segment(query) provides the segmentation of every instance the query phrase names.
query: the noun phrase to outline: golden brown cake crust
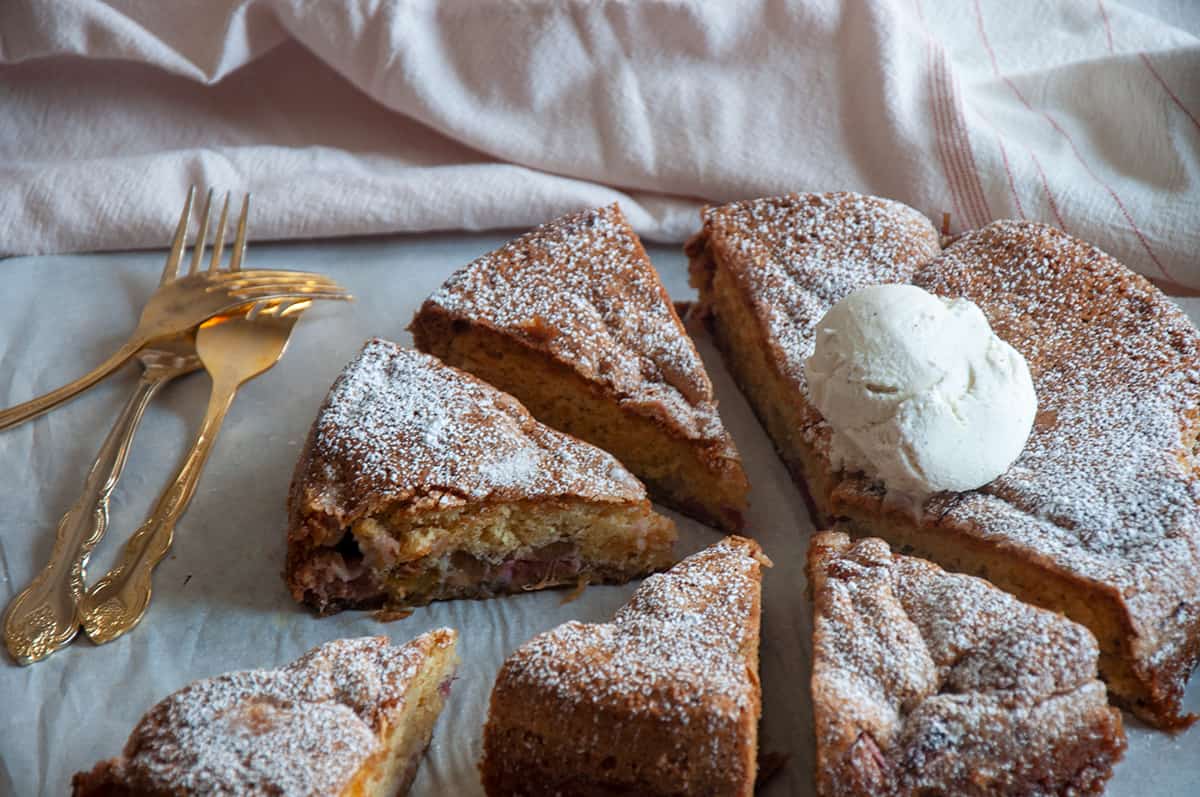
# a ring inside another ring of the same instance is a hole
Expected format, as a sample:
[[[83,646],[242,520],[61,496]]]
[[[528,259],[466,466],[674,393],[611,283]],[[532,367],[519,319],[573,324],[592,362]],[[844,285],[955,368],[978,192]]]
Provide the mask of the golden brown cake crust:
[[[1184,684],[1200,655],[1200,496],[1195,463],[1200,401],[1200,334],[1158,290],[1099,250],[1048,226],[1026,222],[998,222],[960,237],[937,259],[929,244],[931,232],[897,225],[895,233],[915,238],[906,251],[924,254],[897,271],[845,256],[853,248],[840,239],[876,235],[874,224],[838,228],[838,213],[817,238],[839,241],[831,247],[800,240],[795,230],[809,223],[790,197],[776,216],[760,213],[761,229],[740,205],[777,207],[775,199],[706,210],[704,231],[688,246],[702,307],[735,374],[811,502],[818,525],[849,518],[852,530],[886,537],[953,566],[983,573],[1027,600],[1064,611],[1090,627],[1102,644],[1101,672],[1114,694],[1142,717],[1163,728],[1183,728],[1193,720],[1180,711]],[[1009,472],[978,492],[936,496],[917,509],[887,500],[879,485],[829,467],[829,429],[808,401],[801,368],[812,347],[811,334],[771,338],[772,307],[780,307],[798,329],[809,330],[851,287],[902,279],[947,296],[964,296],[978,303],[998,334],[1029,359],[1040,409],[1029,444]],[[864,198],[843,194],[809,198],[809,203],[861,205]],[[758,339],[774,340],[768,360],[747,367]],[[747,318],[719,318],[718,303],[726,310],[757,301]],[[997,567],[1014,571],[1009,579]]]
[[[317,416],[293,478],[289,509],[295,528],[302,520],[318,545],[337,541],[345,527],[378,507],[400,503],[442,508],[471,501],[504,501],[566,497],[613,502],[645,499],[645,489],[619,462],[601,450],[537,423],[517,400],[466,373],[441,363],[435,358],[378,338],[368,341],[335,382]]]
[[[418,349],[445,356],[446,343],[460,328],[475,327],[503,336],[567,369],[629,413],[650,419],[673,437],[688,441],[715,477],[739,486],[738,505],[729,507],[726,517],[700,518],[727,527],[741,525],[748,487],[738,452],[719,415],[713,389],[702,362],[641,243],[616,204],[566,215],[532,230],[459,270],[421,306],[410,327]],[[519,385],[504,383],[501,387],[523,398]],[[684,505],[684,512],[695,513],[699,507]]]
[[[979,578],[946,572],[924,560],[893,554],[881,539],[851,541],[845,534],[825,532],[814,535],[808,554],[808,577],[814,605],[813,700],[816,729],[818,793],[823,795],[1008,794],[1016,795],[1099,794],[1126,745],[1119,712],[1107,706],[1105,686],[1096,679],[1097,645],[1087,629],[1046,610],[1025,605]]]
[[[918,267],[940,251],[938,234],[924,216],[899,202],[846,192],[820,194],[796,194],[742,201],[703,209],[703,230],[686,245],[693,264],[692,282],[701,292],[702,303],[711,277],[711,258],[724,255],[721,262],[750,304],[772,366],[802,394],[807,394],[803,363],[814,347],[815,327],[826,309],[853,291],[866,285],[908,281]],[[813,422],[821,420],[818,412],[812,407]]]
[[[712,387],[698,355],[632,228],[616,205],[574,213],[541,226],[459,270],[425,302],[417,317],[436,312],[457,320],[498,330],[573,368],[590,381],[605,385],[625,403],[657,418],[687,438],[719,442],[733,451],[716,411]]]
[[[669,520],[653,515],[643,487],[612,455],[536,422],[518,401],[464,372],[442,364],[436,358],[374,338],[339,376],[318,414],[296,468],[289,498],[288,556],[285,576],[295,597],[323,611],[352,607],[373,608],[385,603],[382,575],[363,564],[360,551],[339,551],[353,523],[381,511],[413,515],[462,507],[505,503],[535,505],[573,501],[599,505],[640,507],[649,524],[667,525],[668,546],[675,536]],[[471,592],[464,587],[452,596],[490,596],[494,591]],[[599,572],[596,580],[621,580],[616,573]]]
[[[975,537],[1081,585],[1120,607],[1123,652],[1148,695],[1129,708],[1163,727],[1184,727],[1196,719],[1179,711],[1185,684],[1200,655],[1200,485],[1195,458],[1200,419],[1200,335],[1183,313],[1153,286],[1098,249],[1046,225],[1023,222],[998,222],[959,238],[943,255],[918,271],[912,282],[936,294],[965,297],[980,305],[998,335],[1020,351],[1029,363],[1039,401],[1039,414],[1023,453],[1007,472],[980,490],[935,499],[925,508],[923,524]],[[878,489],[858,479],[845,479],[831,493],[833,514],[853,513],[879,505]]]
[[[120,757],[99,763],[92,771],[75,775],[73,786],[76,797],[111,794],[166,795],[233,794],[284,797],[314,797],[340,794],[359,770],[378,751],[388,718],[404,699],[419,670],[434,652],[455,646],[456,632],[440,628],[401,646],[392,646],[386,636],[337,640],[318,647],[282,669],[235,672],[195,682],[155,705],[133,730]]]
[[[770,565],[755,542],[731,536],[681,562],[670,571],[648,578],[610,624],[569,622],[526,643],[505,662],[496,680],[484,736],[483,781],[488,795],[615,794],[751,794],[755,778],[757,725],[761,709],[758,657],[762,565]]]

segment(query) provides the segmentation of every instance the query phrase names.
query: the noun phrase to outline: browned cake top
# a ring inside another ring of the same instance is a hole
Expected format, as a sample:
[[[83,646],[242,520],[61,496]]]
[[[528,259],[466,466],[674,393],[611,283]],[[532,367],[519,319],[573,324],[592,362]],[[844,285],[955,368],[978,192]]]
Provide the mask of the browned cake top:
[[[1109,719],[1105,688],[1096,678],[1098,647],[1088,630],[1054,613],[1028,606],[978,578],[946,572],[925,560],[893,554],[881,539],[851,541],[842,533],[818,533],[809,551],[809,571],[815,603],[813,691],[817,732],[826,757],[817,764],[824,778],[849,764],[863,794],[886,783],[906,785],[905,793],[945,789],[980,778],[1000,782],[1038,761],[1053,761],[1062,742],[1111,722],[1116,736],[1121,736],[1115,711]]]
[[[437,358],[373,338],[338,377],[317,417],[296,483],[307,507],[337,518],[342,527],[384,505],[402,502],[437,508],[467,501],[536,499],[571,497],[609,501],[644,500],[645,489],[614,457],[599,449],[538,423],[517,400],[470,375],[441,363]]]
[[[572,621],[528,641],[507,660],[497,681],[497,690],[510,686],[531,687],[536,693],[551,693],[560,701],[585,706],[601,706],[620,716],[648,715],[690,725],[687,733],[710,731],[714,733],[728,732],[758,700],[758,684],[748,668],[749,649],[757,646],[758,628],[754,613],[759,601],[762,564],[770,565],[756,542],[738,537],[730,537],[680,562],[668,572],[648,577],[610,624],[588,624]]]
[[[385,636],[335,640],[317,648],[284,668],[231,673],[193,683],[154,706],[133,730],[114,772],[118,781],[134,787],[183,794],[269,794],[283,797],[337,794],[369,756],[379,749],[384,716],[401,701],[431,652],[454,644],[455,632],[443,628],[424,635],[403,646],[392,646]]]
[[[1029,362],[1040,410],[1024,452],[1007,472],[979,491],[958,496],[943,517],[978,524],[983,533],[1040,552],[1071,573],[1117,586],[1133,609],[1145,638],[1154,639],[1159,619],[1174,614],[1181,623],[1200,609],[1200,494],[1195,445],[1200,419],[1200,335],[1183,313],[1154,287],[1095,247],[1043,224],[1003,221],[965,235],[915,275],[914,283],[943,296],[963,296],[979,304],[998,335],[1020,351]]]
[[[743,201],[706,209],[703,214],[704,231],[713,250],[730,254],[721,264],[735,273],[762,324],[776,363],[800,390],[807,391],[803,365],[815,346],[815,326],[829,307],[851,292],[866,285],[907,281],[917,267],[939,252],[938,234],[924,216],[899,202],[858,194],[840,192],[824,194],[796,194]]]
[[[614,393],[622,405],[663,421],[688,438],[730,444],[719,418],[710,381],[700,359],[637,236],[615,205],[569,214],[530,231],[457,271],[426,303],[425,308],[438,307],[452,317],[497,330],[551,356]]]
[[[908,280],[939,295],[967,297],[978,304],[999,336],[1028,358],[1040,410],[1025,451],[1008,472],[981,490],[931,499],[925,515],[1044,557],[1066,573],[1120,592],[1139,634],[1134,644],[1156,649],[1162,632],[1196,622],[1200,601],[1200,483],[1196,476],[1195,436],[1200,425],[1200,335],[1183,313],[1154,287],[1096,248],[1049,226],[1031,222],[1001,221],[960,237],[939,258],[933,229],[916,212],[892,202],[848,193],[758,200],[709,209],[705,226],[711,245],[732,255],[724,265],[737,271],[775,348],[773,357],[807,396],[802,364],[813,350],[812,328],[834,303],[852,290],[870,284]],[[807,440],[819,449],[828,447],[828,429],[807,400],[804,405],[813,421]],[[838,489],[865,494],[878,488],[850,478]],[[1179,650],[1164,646],[1159,655],[1174,656]]]

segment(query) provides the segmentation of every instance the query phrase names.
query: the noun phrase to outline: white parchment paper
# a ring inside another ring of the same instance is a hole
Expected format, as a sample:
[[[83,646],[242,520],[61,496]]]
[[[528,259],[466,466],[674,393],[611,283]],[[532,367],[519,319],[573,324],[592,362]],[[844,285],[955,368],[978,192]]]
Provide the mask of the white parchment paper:
[[[412,792],[416,795],[480,794],[477,772],[481,729],[494,676],[505,655],[530,637],[569,619],[607,621],[635,587],[591,587],[576,601],[563,605],[560,590],[490,600],[440,603],[386,625],[361,612],[318,619],[291,601],[280,576],[284,555],[285,498],[291,471],[316,410],[336,375],[370,335],[410,343],[405,327],[418,304],[454,269],[504,241],[505,235],[417,237],[251,247],[248,265],[326,271],[355,291],[356,304],[318,306],[299,323],[288,353],[274,369],[245,386],[234,405],[191,506],[178,527],[173,552],[156,571],[154,600],[140,627],[103,648],[81,639],[40,664],[22,668],[0,653],[0,795],[64,795],[72,774],[119,752],[133,725],[152,704],[190,681],[231,670],[279,665],[332,638],[383,633],[400,642],[438,625],[458,628],[463,667]],[[698,341],[721,401],[722,416],[742,451],[753,487],[750,527],[776,565],[766,574],[761,670],[764,693],[762,748],[789,756],[786,767],[761,790],[770,796],[811,794],[813,747],[809,692],[811,611],[804,597],[803,559],[811,526],[797,491],[712,347]],[[96,364],[122,340],[157,280],[163,253],[137,253],[0,260],[0,406],[8,406],[58,386]],[[84,397],[31,423],[0,434],[0,601],[4,606],[47,560],[56,522],[76,497],[94,454],[137,378],[132,365]],[[180,462],[202,415],[208,392],[208,377],[197,373],[168,388],[150,408],[112,506],[112,524],[89,569],[93,579],[103,573]],[[1108,791],[1114,795],[1200,795],[1200,727],[1175,737],[1148,729],[1126,714],[1131,746]],[[673,298],[690,298],[685,260],[677,248],[649,247]],[[720,539],[719,533],[679,516],[681,556]],[[1200,688],[1193,682],[1186,705],[1200,712]],[[1200,317],[1200,300],[1183,303],[1194,319]]]

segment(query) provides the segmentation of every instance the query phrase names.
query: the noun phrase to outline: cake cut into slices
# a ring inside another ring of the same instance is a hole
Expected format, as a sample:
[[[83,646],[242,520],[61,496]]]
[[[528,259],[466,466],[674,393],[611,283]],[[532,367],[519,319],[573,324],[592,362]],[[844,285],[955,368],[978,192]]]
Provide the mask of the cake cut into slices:
[[[853,542],[844,533],[822,532],[812,537],[808,557],[808,579],[814,605],[812,694],[817,753],[816,784],[821,797],[942,794],[967,795],[1100,795],[1126,745],[1120,713],[1107,704],[1105,685],[1096,678],[1098,646],[1087,629],[1052,612],[1026,605],[979,578],[946,572],[925,560],[893,554],[883,540],[871,538]]]
[[[537,228],[461,269],[424,303],[410,326],[417,347],[516,396],[540,421],[608,450],[645,483],[654,499],[728,532],[742,528],[749,487],[738,452],[721,421],[708,374],[638,238],[615,205],[571,214]]]
[[[1158,727],[1178,730],[1195,720],[1181,709],[1185,682],[1200,657],[1200,480],[1197,476],[1197,441],[1200,430],[1200,334],[1165,295],[1098,249],[1041,223],[1001,221],[959,237],[939,255],[935,231],[916,212],[891,202],[846,193],[756,200],[705,210],[703,230],[688,246],[703,311],[738,381],[813,504],[816,523],[875,537],[953,570],[980,575],[1027,602],[1060,612],[1089,628],[1100,644],[1100,673],[1119,702]],[[830,462],[830,431],[808,399],[802,365],[813,349],[813,328],[834,303],[860,285],[907,280],[937,295],[968,298],[980,307],[996,334],[1026,357],[1040,408],[1024,452],[1005,474],[977,491],[937,494],[916,505],[855,473],[836,471]]]
[[[446,699],[457,663],[455,630],[439,629],[422,635],[404,645],[392,645],[385,636],[338,640],[322,645],[281,669],[234,672],[191,684],[152,707],[133,730],[120,757],[100,762],[93,770],[73,776],[74,797],[185,797],[211,794],[283,797],[393,797],[407,793]]]
[[[347,608],[402,609],[440,599],[472,598],[587,582],[619,583],[670,566],[676,532],[672,521],[654,512],[642,486],[612,455],[536,422],[516,399],[427,355],[374,338],[336,380],[315,421],[293,477],[290,499],[286,578],[294,597],[325,613]]]
[[[633,794],[648,795],[752,795],[756,773],[757,727],[761,711],[758,660],[761,601],[761,567],[771,565],[753,540],[730,537],[680,562],[666,573],[649,577],[609,624],[569,622],[526,642],[503,664],[494,687],[483,741],[482,778],[487,795]]]
[[[810,487],[809,504],[825,491],[829,480],[818,463],[811,462],[809,440],[814,429],[825,428],[819,412],[809,401],[803,364],[814,348],[816,324],[832,305],[857,289],[868,285],[907,282],[917,267],[940,252],[938,234],[923,214],[891,200],[849,193],[798,194],[744,201],[703,210],[703,229],[684,246],[690,260],[690,281],[700,295],[692,311],[706,324],[731,371],[802,491]]]

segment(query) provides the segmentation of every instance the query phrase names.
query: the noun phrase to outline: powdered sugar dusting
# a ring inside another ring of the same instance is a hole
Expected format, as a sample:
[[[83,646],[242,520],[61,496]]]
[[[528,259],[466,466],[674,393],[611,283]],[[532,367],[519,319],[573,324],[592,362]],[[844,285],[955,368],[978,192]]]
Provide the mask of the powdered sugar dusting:
[[[802,391],[807,391],[802,365],[814,348],[816,324],[833,304],[856,289],[871,284],[907,281],[918,266],[939,252],[938,235],[924,216],[900,203],[863,195],[839,192],[826,194],[797,194],[744,201],[707,209],[704,214],[704,227],[710,245],[743,284],[783,373]]]
[[[707,374],[641,244],[616,205],[567,215],[537,228],[459,270],[427,301],[424,309],[438,308],[452,317],[496,329],[562,361],[585,378],[610,389],[624,406],[651,415],[686,437],[732,445],[721,424]]]
[[[119,779],[132,785],[184,794],[270,794],[282,797],[338,794],[362,763],[379,748],[384,716],[403,698],[432,649],[453,644],[453,633],[444,629],[421,636],[401,648],[389,645],[386,636],[338,640],[319,647],[282,669],[236,672],[197,682],[168,697],[149,711],[134,731],[118,764]]]
[[[1124,745],[1115,711],[1108,708],[1103,684],[1096,680],[1097,644],[1086,629],[1051,612],[1030,607],[979,579],[947,572],[923,560],[893,555],[882,540],[872,539],[851,543],[845,534],[821,533],[810,544],[809,569],[815,604],[813,689],[819,751],[819,777],[830,778],[866,744],[875,746],[876,759],[853,764],[880,772],[881,781],[908,793],[928,788],[955,793],[956,785],[971,784],[985,792],[987,781],[1013,789],[1025,779],[1046,782],[1038,767],[1052,766],[1072,740],[1112,734],[1107,742],[1118,750]],[[1092,740],[1089,759],[1114,754]],[[1069,780],[1077,773],[1068,771],[1056,777]]]
[[[608,453],[537,423],[516,400],[472,376],[442,364],[435,358],[376,338],[367,343],[335,383],[317,419],[307,483],[314,485],[324,504],[351,518],[383,503],[431,498],[443,502],[576,496],[615,501],[646,498],[643,486]]]
[[[946,297],[966,297],[980,306],[996,333],[1025,356],[1033,376],[1040,409],[1025,450],[1008,472],[979,491],[934,497],[925,506],[925,522],[954,528],[1009,548],[1017,558],[1036,558],[1121,600],[1135,629],[1126,638],[1137,666],[1146,668],[1175,710],[1195,654],[1186,652],[1200,620],[1200,483],[1197,478],[1196,432],[1200,424],[1200,335],[1183,314],[1151,285],[1096,248],[1043,224],[1002,221],[962,236],[938,259],[931,228],[915,212],[885,201],[843,194],[760,200],[710,210],[706,224],[711,246],[738,275],[773,346],[772,357],[806,397],[801,365],[812,350],[812,329],[827,310],[850,290],[867,284],[908,281]],[[841,474],[834,503],[873,506],[880,488],[852,474]],[[829,433],[817,410],[806,403],[805,441],[828,460]]]
[[[915,283],[939,294],[965,296],[981,306],[996,331],[1028,359],[1039,401],[1039,417],[1023,453],[1006,474],[951,507],[944,522],[975,525],[978,533],[1048,555],[1064,570],[1116,586],[1131,606],[1143,642],[1158,643],[1163,619],[1190,603],[1194,615],[1200,595],[1200,484],[1194,447],[1200,412],[1200,336],[1181,311],[1150,285],[1098,249],[1045,225],[1000,221],[961,239],[916,276]]]
[[[526,643],[508,659],[499,678],[498,688],[523,684],[586,712],[588,706],[618,706],[631,717],[660,717],[669,722],[700,723],[719,740],[738,726],[747,711],[757,710],[759,695],[757,679],[748,668],[747,651],[757,648],[762,556],[756,543],[734,536],[691,556],[666,573],[648,577],[611,624],[593,625],[571,621]],[[586,746],[599,741],[581,739],[572,741]]]

